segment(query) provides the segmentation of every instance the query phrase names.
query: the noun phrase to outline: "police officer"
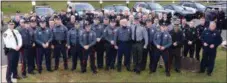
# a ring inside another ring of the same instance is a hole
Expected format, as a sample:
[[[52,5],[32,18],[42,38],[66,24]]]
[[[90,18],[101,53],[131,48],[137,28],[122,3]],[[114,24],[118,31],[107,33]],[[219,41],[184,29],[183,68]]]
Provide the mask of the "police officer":
[[[99,17],[95,17],[93,21],[95,22],[91,25],[91,29],[96,33],[96,42],[95,47],[94,45],[97,55],[97,64],[98,68],[101,68],[99,69],[103,68],[103,63],[104,65],[103,61],[104,57],[103,59],[104,53],[104,45],[103,34],[104,28],[100,22],[100,21]]]
[[[149,63],[150,72],[151,70],[152,62],[152,58],[154,55],[154,51],[156,48],[156,47],[153,42],[153,40],[154,36],[157,31],[157,28],[152,24],[152,20],[151,19],[147,19],[145,28],[146,28],[148,35],[148,44],[147,49],[143,49],[143,55],[141,65],[141,70],[145,70],[147,61],[147,56],[149,51],[150,65]]]
[[[68,70],[66,69],[68,69],[67,58],[66,47],[67,31],[68,31],[66,27],[63,25],[62,24],[61,19],[59,17],[55,17],[55,19],[56,25],[54,29],[53,27],[53,42],[52,42],[54,47],[54,51],[55,63],[55,70],[58,70],[59,64],[59,59],[62,53],[63,57],[64,65],[64,69]]]
[[[94,49],[93,45],[94,46],[96,42],[96,36],[95,32],[91,30],[91,26],[89,22],[90,21],[86,21],[85,26],[84,24],[85,28],[85,32],[84,30],[83,33],[81,35],[80,40],[80,44],[83,48],[83,52],[82,59],[83,60],[82,64],[82,68],[81,72],[84,73],[86,72],[87,62],[89,56],[90,58],[90,67],[93,73],[96,74],[97,72],[95,64],[95,58]]]
[[[180,72],[180,65],[181,61],[180,63],[181,57],[181,49],[183,45],[184,39],[183,33],[180,28],[179,23],[180,25],[180,19],[177,19],[174,23],[174,29],[170,31],[170,32],[172,39],[173,44],[171,45],[170,50],[170,59],[169,63],[170,61],[170,65],[171,67],[171,63],[173,62],[174,59],[174,68],[176,72]]]
[[[72,28],[74,28],[74,26],[76,19],[74,15],[71,15],[70,18],[70,22],[68,22],[66,26],[68,29],[69,30]]]
[[[195,27],[194,26],[194,22],[192,21],[190,21],[189,25],[189,29],[185,31],[184,35],[185,33],[185,40],[184,44],[185,42],[184,51],[184,57],[187,57],[188,51],[191,59],[192,58],[194,57],[195,44],[197,37],[197,32]]]
[[[140,74],[141,69],[140,65],[141,66],[142,59],[143,53],[143,49],[146,49],[148,44],[148,36],[146,28],[142,27],[140,24],[139,17],[137,16],[135,16],[134,25],[131,26],[132,32],[131,31],[132,35],[131,33],[132,41],[132,48],[131,52],[132,50],[133,60],[134,72],[137,72],[135,73]]]
[[[155,54],[153,58],[154,58],[152,64],[152,72],[156,72],[157,64],[161,55],[162,55],[163,61],[164,59],[165,68],[166,76],[170,76],[169,64],[168,60],[169,62],[169,56],[168,49],[171,45],[172,44],[172,40],[171,36],[168,31],[167,28],[167,24],[164,22],[160,22],[160,31],[156,32],[154,38],[154,40],[153,41],[157,49],[156,48]]]
[[[32,47],[32,38],[29,32],[30,24],[29,25],[29,20],[25,20],[24,24],[26,25],[22,28],[19,28],[18,30],[20,33],[22,37],[22,43],[23,41],[21,51],[22,67],[22,77],[24,78],[28,77],[26,75],[26,69],[28,72],[32,72],[32,67],[33,67],[31,63],[32,63],[32,57],[29,55],[31,55],[31,51],[30,50]]]
[[[196,47],[196,58],[199,62],[200,60],[200,51],[202,46],[201,37],[202,32],[207,29],[205,26],[205,19],[206,18],[202,17],[200,19],[200,23],[197,27],[196,25],[197,34]]]
[[[8,23],[8,28],[3,34],[3,39],[5,47],[5,52],[7,56],[8,63],[6,75],[6,80],[8,83],[12,83],[11,76],[12,74],[13,76],[13,78],[20,79],[19,75],[18,77],[17,69],[19,57],[19,51],[22,46],[22,38],[19,32],[17,31],[19,30],[14,29],[14,23],[11,19]]]
[[[38,51],[37,58],[38,67],[38,71],[41,75],[42,69],[42,64],[43,56],[45,56],[45,60],[47,71],[52,72],[51,65],[51,51],[50,44],[53,38],[53,35],[50,29],[46,26],[46,22],[45,19],[41,19],[40,24],[40,28],[36,30],[35,35],[35,39],[38,45],[37,46],[37,53]]]
[[[116,23],[115,19],[111,19],[110,21],[111,21],[109,26],[106,28],[105,27],[104,33],[104,37],[106,41],[105,45],[106,51],[106,70],[113,69],[114,69],[114,65],[116,60],[117,50],[115,48],[116,44],[114,40],[115,37],[116,39],[115,35],[116,36],[117,27],[116,26],[115,27]]]
[[[130,70],[130,47],[131,43],[130,45],[131,39],[131,29],[128,25],[127,27],[127,19],[124,19],[120,20],[121,27],[117,30],[116,35],[115,41],[117,45],[117,46],[114,47],[119,50],[116,51],[118,51],[118,55],[117,60],[118,58],[117,67],[118,72],[121,72],[122,61],[123,53],[124,55],[126,68],[129,72]]]
[[[38,43],[35,42],[35,38],[34,34],[35,36],[35,32],[39,27],[37,25],[37,21],[34,19],[30,19],[30,25],[31,27],[29,29],[30,34],[32,38],[32,48],[30,49],[31,53],[30,58],[32,61],[33,62],[30,62],[32,66],[33,66],[31,70],[33,70],[30,72],[27,73],[33,74],[33,72],[32,71],[34,71],[35,67],[35,64],[39,65],[37,63],[37,57],[36,59],[37,55],[37,49],[35,48],[37,48],[36,44]]]
[[[67,38],[67,45],[68,49],[72,50],[70,51],[72,56],[72,69],[71,69],[72,71],[76,69],[77,65],[77,61],[79,57],[80,61],[80,63],[82,68],[82,49],[79,42],[80,36],[82,33],[82,28],[81,30],[80,25],[78,21],[75,21],[74,27],[70,30],[68,31]]]
[[[220,37],[220,33],[217,29],[216,31],[216,23],[212,21],[211,23],[210,21],[210,24],[209,29],[204,31],[201,36],[201,38],[203,45],[203,54],[200,66],[200,73],[204,73],[207,68],[207,75],[210,76],[212,75],[210,74],[212,74],[215,62],[216,55],[217,51],[217,47],[221,44],[222,40],[221,35]]]

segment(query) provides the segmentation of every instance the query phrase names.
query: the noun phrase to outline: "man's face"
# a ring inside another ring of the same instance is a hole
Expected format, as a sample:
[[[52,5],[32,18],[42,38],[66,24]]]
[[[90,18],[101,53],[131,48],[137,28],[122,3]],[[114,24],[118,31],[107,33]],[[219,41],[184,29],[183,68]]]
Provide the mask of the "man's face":
[[[104,24],[109,24],[109,20],[105,19],[104,22]]]
[[[190,28],[193,28],[194,26],[194,22],[192,20],[189,24]]]
[[[186,19],[182,19],[182,23],[185,24],[186,24]]]
[[[90,31],[90,27],[91,29],[90,25],[86,25],[85,28],[86,31]]]
[[[148,26],[151,26],[152,24],[152,22],[146,22],[147,27]]]
[[[210,23],[209,29],[212,31],[214,31],[216,28],[216,24],[214,23]]]
[[[112,22],[111,21],[110,26],[114,27],[116,24],[116,22]]]
[[[143,17],[143,21],[145,21],[147,19],[147,15],[143,15],[142,19]]]
[[[52,27],[54,26],[54,21],[49,21],[49,26]]]
[[[24,21],[20,21],[20,26],[23,27],[25,26]]]
[[[25,23],[25,28],[29,28],[30,26],[30,24],[29,23]]]
[[[37,23],[35,22],[31,22],[31,27],[36,27]]]
[[[56,23],[57,25],[61,25],[61,23],[62,23],[60,19],[56,19]]]
[[[13,29],[14,27],[14,23],[9,23],[8,26],[8,28]]]
[[[75,16],[71,16],[71,19],[70,17],[71,22],[75,22]]]
[[[139,24],[139,19],[135,19],[134,22],[135,24]]]
[[[200,19],[200,24],[203,25],[205,24],[205,19],[203,18]]]
[[[160,28],[161,31],[165,31],[165,28],[166,26],[161,25]]]
[[[46,23],[45,22],[41,22],[40,25],[43,29],[44,28],[46,27]]]

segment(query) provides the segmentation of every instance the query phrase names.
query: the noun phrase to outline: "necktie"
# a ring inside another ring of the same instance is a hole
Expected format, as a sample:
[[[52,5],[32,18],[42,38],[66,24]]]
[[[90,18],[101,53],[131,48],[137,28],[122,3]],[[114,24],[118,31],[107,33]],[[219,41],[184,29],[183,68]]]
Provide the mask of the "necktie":
[[[79,32],[77,28],[76,33],[76,37],[77,35],[76,39],[76,43],[80,42],[79,41]]]
[[[162,32],[160,38],[161,38],[160,42],[160,46],[162,46],[163,42],[163,33]]]
[[[13,35],[16,41],[16,45],[18,45],[18,40],[13,30],[12,31]]]
[[[86,45],[90,44],[89,43],[89,32],[87,32],[86,37]]]
[[[137,26],[135,26],[134,33],[134,41],[136,41],[136,34]]]

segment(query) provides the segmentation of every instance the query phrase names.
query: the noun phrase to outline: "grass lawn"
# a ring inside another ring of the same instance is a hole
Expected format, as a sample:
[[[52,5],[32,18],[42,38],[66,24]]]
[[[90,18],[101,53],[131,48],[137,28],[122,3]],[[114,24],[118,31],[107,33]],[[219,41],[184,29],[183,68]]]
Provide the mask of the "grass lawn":
[[[51,73],[46,71],[45,68],[42,74],[30,75],[28,75],[28,78],[20,80],[17,81],[20,82],[226,82],[226,50],[220,49],[219,47],[218,52],[216,59],[215,68],[212,76],[210,76],[210,77],[205,74],[201,74],[184,71],[183,71],[180,73],[176,73],[175,71],[171,71],[171,77],[166,77],[164,72],[164,68],[158,68],[156,73],[150,74],[149,73],[148,69],[147,69],[140,74],[142,75],[138,75],[132,72],[129,72],[124,69],[126,68],[123,68],[123,71],[119,73],[117,70],[106,71],[104,70],[98,70],[98,74],[96,75],[92,74],[89,67],[87,68],[88,72],[83,74],[81,73],[79,68],[78,67],[76,71],[65,70],[62,68],[63,64],[59,65],[61,66],[59,70],[57,71],[51,72]]]

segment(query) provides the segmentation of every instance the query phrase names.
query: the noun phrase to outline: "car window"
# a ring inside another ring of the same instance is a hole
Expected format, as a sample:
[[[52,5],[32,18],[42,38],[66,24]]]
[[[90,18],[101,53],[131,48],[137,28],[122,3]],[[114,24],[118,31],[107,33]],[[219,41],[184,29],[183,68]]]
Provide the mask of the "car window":
[[[173,8],[173,7],[168,5],[168,6],[165,7],[165,9],[175,10]]]
[[[125,6],[115,6],[116,11],[115,9],[116,12],[120,12],[121,10],[124,11],[126,10],[129,11],[129,8]]]
[[[108,6],[104,7],[104,9],[109,10],[114,10],[113,6]]]
[[[184,8],[180,6],[175,6],[177,5],[173,6],[175,10],[182,11],[184,10]]]
[[[164,10],[164,9],[160,4],[154,3],[149,3],[150,8],[153,10]]]
[[[48,14],[53,14],[55,12],[50,8],[36,8],[35,10],[36,14],[40,16],[44,16]]]
[[[77,4],[76,6],[75,4],[75,8],[77,11],[90,10],[94,10],[93,6],[89,4]]]
[[[203,5],[199,3],[195,3],[196,7],[203,9],[207,8]]]

